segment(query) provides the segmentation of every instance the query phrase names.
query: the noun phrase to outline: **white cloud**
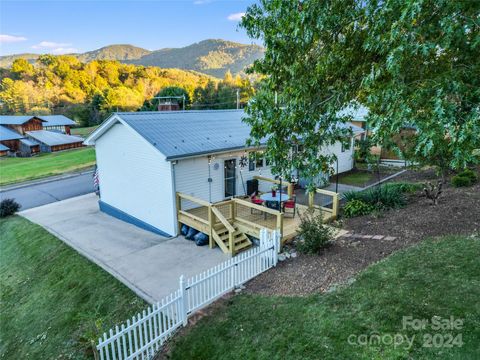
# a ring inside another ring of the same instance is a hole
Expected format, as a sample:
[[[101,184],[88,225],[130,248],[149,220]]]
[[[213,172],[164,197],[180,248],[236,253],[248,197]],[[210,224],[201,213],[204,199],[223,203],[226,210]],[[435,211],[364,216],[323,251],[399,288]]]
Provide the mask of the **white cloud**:
[[[32,46],[33,49],[46,49],[44,48],[50,49],[67,47],[73,45],[69,43],[59,43],[47,41],[43,41],[38,44]]]
[[[27,40],[27,38],[20,36],[16,36],[4,34],[0,34],[0,43],[10,43],[19,42]]]
[[[192,3],[194,3],[194,5],[200,5],[207,4],[213,1],[211,0],[196,0]]]
[[[238,12],[240,13],[236,13],[230,14],[227,18],[228,20],[233,21],[240,21],[245,14],[245,12]]]
[[[64,54],[73,53],[77,53],[80,51],[76,48],[68,47],[59,47],[51,50],[52,53],[55,54]]]

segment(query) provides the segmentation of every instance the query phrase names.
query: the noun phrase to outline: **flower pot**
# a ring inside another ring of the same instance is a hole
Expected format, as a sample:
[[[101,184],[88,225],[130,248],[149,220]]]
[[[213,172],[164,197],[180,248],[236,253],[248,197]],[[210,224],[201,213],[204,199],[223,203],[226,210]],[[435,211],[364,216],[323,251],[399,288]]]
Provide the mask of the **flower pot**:
[[[272,197],[276,197],[276,190],[272,190]]]

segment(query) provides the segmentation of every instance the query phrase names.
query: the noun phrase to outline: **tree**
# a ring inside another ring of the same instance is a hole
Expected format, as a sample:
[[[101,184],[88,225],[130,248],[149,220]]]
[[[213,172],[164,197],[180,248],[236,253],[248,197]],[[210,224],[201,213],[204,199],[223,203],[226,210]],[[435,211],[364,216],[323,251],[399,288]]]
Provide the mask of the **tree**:
[[[183,99],[175,98],[180,96],[180,97],[184,96],[186,109],[190,104],[190,98],[188,92],[184,88],[176,86],[170,86],[164,88],[157,93],[154,97],[172,97],[173,100],[178,102],[181,110],[183,107]],[[149,99],[144,102],[141,109],[143,111],[152,111],[157,110],[160,100],[158,99]]]
[[[263,0],[248,8],[241,24],[250,37],[263,40],[266,50],[264,58],[255,62],[251,71],[264,76],[258,91],[247,107],[248,122],[251,126],[251,144],[259,143],[260,139],[267,137],[267,155],[274,163],[276,172],[289,173],[295,167],[305,176],[313,177],[332,163],[333,156],[319,156],[318,148],[343,138],[347,135],[339,124],[349,117],[337,117],[338,112],[356,99],[370,109],[370,120],[375,130],[375,141],[392,138],[408,124],[418,130],[412,152],[417,156],[435,158],[439,148],[447,150],[447,167],[461,168],[473,160],[473,149],[480,146],[480,64],[478,60],[480,51],[480,2],[471,1],[371,0],[360,1],[352,0]],[[300,141],[304,143],[304,152],[299,156],[291,153],[292,144]]]
[[[34,73],[34,69],[33,65],[29,63],[26,59],[21,58],[14,60],[11,70],[20,76],[20,77],[25,76],[32,76]]]

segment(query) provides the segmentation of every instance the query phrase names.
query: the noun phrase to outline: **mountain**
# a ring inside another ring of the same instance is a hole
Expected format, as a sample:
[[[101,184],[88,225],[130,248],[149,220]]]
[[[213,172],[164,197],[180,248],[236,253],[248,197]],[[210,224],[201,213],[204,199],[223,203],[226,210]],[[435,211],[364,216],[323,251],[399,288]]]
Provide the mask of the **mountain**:
[[[209,39],[181,48],[175,48],[163,49],[155,51],[131,62],[139,65],[152,66],[158,66],[164,68],[176,68],[194,70],[214,76],[219,77],[223,77],[226,71],[230,70],[233,74],[241,72],[248,66],[252,64],[254,60],[263,57],[264,49],[257,45],[246,45],[218,39]]]
[[[138,59],[150,53],[150,51],[142,48],[126,44],[114,45],[106,46],[96,50],[83,53],[75,56],[82,62],[89,62],[95,60],[113,60],[124,61],[129,60]]]
[[[181,48],[168,48],[152,51],[130,45],[110,45],[96,50],[78,54],[69,54],[76,57],[83,62],[89,62],[95,60],[117,60],[121,62],[147,66],[157,66],[163,68],[176,68],[188,70],[193,70],[217,77],[223,77],[228,69],[234,74],[242,72],[257,59],[263,57],[264,49],[257,45],[247,45],[219,39],[209,39]],[[38,58],[39,54],[17,54],[15,55],[0,56],[0,67],[10,67],[15,59],[24,58],[33,63]]]

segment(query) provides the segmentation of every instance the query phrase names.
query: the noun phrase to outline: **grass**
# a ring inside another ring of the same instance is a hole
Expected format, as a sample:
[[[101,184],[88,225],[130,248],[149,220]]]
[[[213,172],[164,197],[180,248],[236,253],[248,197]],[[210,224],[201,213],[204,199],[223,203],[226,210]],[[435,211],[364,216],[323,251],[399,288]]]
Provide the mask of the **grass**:
[[[0,185],[5,185],[25,181],[38,179],[67,172],[81,170],[95,165],[95,152],[93,148],[82,148],[78,149],[52,153],[45,153],[29,158],[5,158],[0,161]]]
[[[365,270],[349,286],[337,288],[328,293],[302,297],[268,297],[252,295],[237,295],[215,310],[213,315],[202,319],[182,337],[174,341],[170,355],[172,359],[363,359],[475,359],[480,353],[480,264],[477,257],[480,252],[480,238],[451,236],[445,238],[428,240],[407,250],[399,252]],[[415,319],[431,319],[434,315],[446,319],[451,316],[463,320],[463,326],[456,330],[433,330],[429,324],[424,330],[415,330],[410,327],[403,328],[402,320],[404,316],[411,316]],[[463,345],[459,347],[424,347],[424,336],[439,334],[442,341],[451,335],[461,334]],[[405,342],[399,345],[381,343],[366,345],[357,345],[365,339],[357,337],[362,333],[368,337],[377,334],[388,343],[389,335],[399,334],[414,341],[410,349]]]
[[[0,325],[0,351],[2,359],[93,359],[90,340],[99,339],[97,335],[115,324],[123,321],[144,308],[146,304],[126,287],[103,270],[80,255],[42,228],[21,217],[16,216],[0,220],[0,282],[1,292]]]
[[[90,127],[72,128],[71,130],[71,134],[74,135],[81,136],[85,138],[93,132],[98,126],[92,126]]]
[[[375,177],[375,174],[371,173],[372,172],[361,171],[357,171],[348,174],[339,176],[339,183],[341,183],[347,185],[362,187]]]

